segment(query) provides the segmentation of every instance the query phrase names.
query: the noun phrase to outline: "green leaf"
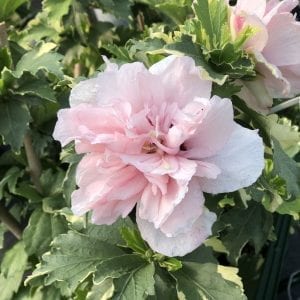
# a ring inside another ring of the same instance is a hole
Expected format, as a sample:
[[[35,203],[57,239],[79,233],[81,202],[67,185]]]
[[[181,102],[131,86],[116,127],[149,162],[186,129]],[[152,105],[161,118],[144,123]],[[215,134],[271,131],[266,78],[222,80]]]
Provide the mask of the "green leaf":
[[[164,260],[159,262],[159,266],[163,268],[165,268],[170,272],[176,271],[182,268],[182,262],[179,260],[173,257],[168,257],[170,258],[165,258]]]
[[[288,192],[292,195],[292,197],[296,198],[300,196],[300,169],[296,162],[291,158],[283,151],[281,146],[279,142],[274,138],[273,137],[274,152],[273,156],[274,162],[274,170],[279,176],[285,180],[287,187]]]
[[[292,157],[297,154],[300,150],[300,136],[299,127],[297,126],[293,126],[290,120],[286,118],[280,118],[276,115],[275,114],[273,115],[269,115],[268,117],[268,121],[270,129],[270,134],[278,140],[284,152],[288,154],[288,156]]]
[[[207,263],[217,263],[217,261],[213,254],[212,248],[204,245],[202,245],[196,249],[192,252],[186,255],[182,258],[184,262],[188,262]]]
[[[68,229],[66,222],[63,216],[56,215],[52,215],[45,213],[40,209],[36,209],[31,216],[28,224],[23,233],[23,238],[25,245],[26,252],[30,255],[35,255],[39,256],[46,252],[49,248],[50,243],[52,242],[53,238],[62,233],[66,232]]]
[[[155,1],[158,2],[155,6],[156,9],[161,11],[162,12],[171,19],[177,24],[180,25],[184,23],[188,16],[191,12],[191,7],[192,1],[180,0],[172,0],[170,1]]]
[[[132,14],[131,9],[132,4],[133,6],[133,1],[131,0],[95,0],[95,1],[104,11],[109,12],[116,16],[116,17],[121,18],[126,20],[131,19]]]
[[[4,195],[4,187],[7,186],[10,193],[15,193],[16,191],[16,185],[19,178],[23,176],[24,172],[24,171],[15,166],[13,167],[11,167],[5,174],[0,182],[0,199],[2,199]]]
[[[50,87],[48,82],[46,80],[40,79],[34,76],[27,72],[24,72],[24,73],[22,77],[22,82],[21,82],[19,87],[13,91],[13,93],[18,95],[25,96],[23,95],[35,96],[39,97],[39,98],[54,102],[56,102],[56,98],[55,93],[52,87]]]
[[[46,276],[44,281],[46,286],[57,282],[63,281],[73,292],[78,284],[87,278],[90,274],[95,272],[97,265],[106,259],[116,256],[122,255],[123,253],[120,249],[114,246],[93,237],[70,231],[66,234],[62,234],[55,238],[52,244],[52,248],[51,253],[44,254],[42,263],[33,273],[28,280],[32,280],[41,276]]]
[[[146,255],[145,254],[149,249],[149,248],[144,241],[141,236],[138,230],[134,228],[123,227],[121,230],[121,234],[123,239],[126,243],[126,246],[131,249],[135,252],[142,255]]]
[[[183,299],[190,300],[201,300],[205,299],[210,300],[218,300],[220,299],[225,300],[240,299],[238,300],[247,299],[243,293],[243,289],[238,285],[231,281],[226,280],[218,273],[217,269],[217,265],[209,263],[202,264],[191,262],[184,262],[182,269],[171,274],[177,280],[177,286],[178,296],[181,295]]]
[[[132,254],[126,254],[121,256],[115,257],[105,260],[97,266],[97,269],[94,275],[94,284],[98,284],[102,282],[108,278],[119,278],[131,272],[145,264],[145,260],[139,256]]]
[[[1,263],[0,283],[1,289],[1,300],[8,300],[13,299],[13,294],[18,290],[23,278],[24,271],[26,270],[27,262],[27,254],[26,254],[23,242],[17,242],[10,250],[6,251]]]
[[[195,61],[197,66],[200,66],[204,68],[202,74],[204,78],[212,80],[222,86],[228,77],[228,75],[219,74],[212,68],[206,60],[202,52],[201,46],[198,44],[193,42],[191,37],[183,34],[181,41],[166,45],[165,48],[166,52],[173,54],[183,54],[192,57]]]
[[[49,27],[54,28],[57,32],[61,32],[63,29],[62,19],[69,11],[71,6],[74,1],[75,0],[63,0],[65,1],[57,0],[44,0],[43,3],[43,16],[47,18],[47,23]]]
[[[48,196],[58,194],[62,192],[63,188],[63,182],[65,175],[65,174],[61,169],[57,168],[56,170],[50,169],[44,170],[40,178],[41,183],[44,193]]]
[[[45,38],[52,41],[57,42],[60,40],[60,35],[66,28],[63,22],[63,17],[67,15],[74,0],[66,0],[62,1],[56,0],[43,0],[42,3],[43,8],[41,12],[36,15],[34,19],[29,22],[23,31],[17,33],[12,38],[25,48],[40,41]]]
[[[94,284],[92,288],[88,293],[86,299],[87,300],[102,300],[111,299],[112,295],[113,297],[114,287],[112,278],[108,278],[99,284]]]
[[[121,218],[119,219],[111,225],[97,225],[89,223],[88,224],[86,229],[84,233],[90,237],[93,238],[106,242],[112,245],[120,244],[123,243],[123,239],[120,232],[121,228],[134,228],[134,224],[133,223],[129,217],[125,218]]]
[[[236,264],[241,254],[243,248],[249,241],[254,245],[256,253],[259,252],[267,240],[271,232],[273,223],[272,214],[266,211],[259,203],[251,202],[247,209],[235,207],[221,215],[220,222],[224,224],[225,232],[221,234],[220,238],[229,253],[228,259],[234,264]]]
[[[24,71],[29,71],[32,75],[36,75],[39,70],[44,70],[49,73],[55,75],[58,79],[63,79],[64,75],[62,71],[62,66],[61,61],[63,57],[61,54],[51,51],[57,46],[52,43],[40,43],[37,47],[23,55],[19,62],[17,63],[16,68],[14,74],[16,77],[20,77]]]
[[[0,103],[0,135],[2,135],[5,143],[11,146],[14,151],[18,151],[23,143],[23,138],[28,128],[29,123],[31,119],[30,114],[26,105],[18,101],[12,100],[8,102]]]
[[[118,279],[114,280],[115,292],[111,300],[119,299],[117,300],[124,300],[128,299],[133,300],[139,300],[146,299],[150,295],[154,295],[155,291],[154,287],[155,283],[154,278],[155,268],[153,263],[146,263],[140,266],[129,273]]]
[[[7,0],[0,0],[0,22],[5,20],[12,14],[13,14],[18,7],[27,2],[29,1],[27,0],[13,0],[15,1]]]
[[[158,267],[157,267],[155,271],[154,277],[155,283],[155,295],[147,297],[151,300],[158,300],[162,299],[167,300],[171,300],[178,299],[177,294],[176,287],[176,283],[173,277],[171,277],[169,273],[162,269]]]
[[[281,214],[288,214],[292,216],[295,220],[299,220],[300,218],[300,197],[299,197],[294,200],[290,201],[284,201],[277,207],[276,211]]]
[[[76,175],[77,163],[74,163],[70,164],[66,173],[65,177],[63,181],[63,195],[67,203],[70,205],[71,201],[71,196],[72,192],[76,189]]]
[[[197,41],[202,45],[204,45],[205,49],[209,51],[215,49],[222,49],[224,45],[232,40],[230,32],[229,15],[229,9],[226,1],[220,0],[196,0],[193,4],[193,8],[195,15],[195,19],[191,20],[195,27],[195,32],[192,32],[197,36]]]
[[[1,30],[0,32],[0,72],[5,68],[3,67],[10,68],[12,64],[12,61],[10,53],[7,47],[1,47]],[[2,88],[0,89],[1,91],[2,89]],[[1,23],[0,25],[1,27]]]
[[[212,95],[216,95],[222,98],[230,98],[241,91],[242,86],[238,85],[234,84],[236,83],[226,81],[223,85],[218,85],[217,83],[213,83],[212,94]]]

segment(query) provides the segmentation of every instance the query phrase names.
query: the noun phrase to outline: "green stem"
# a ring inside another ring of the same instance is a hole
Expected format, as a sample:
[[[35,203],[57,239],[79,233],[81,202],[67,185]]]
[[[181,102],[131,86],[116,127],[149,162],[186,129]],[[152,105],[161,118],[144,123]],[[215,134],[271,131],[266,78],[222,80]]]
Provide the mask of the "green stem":
[[[30,173],[32,181],[35,186],[37,191],[41,194],[43,193],[42,187],[40,182],[40,178],[42,171],[41,164],[39,159],[33,147],[31,137],[29,133],[27,133],[24,138],[24,146],[27,158]]]
[[[22,230],[19,224],[16,220],[5,207],[0,202],[0,221],[4,224],[5,224],[8,229],[16,238],[20,240],[22,235]]]
[[[292,99],[285,101],[282,103],[280,103],[280,104],[273,107],[272,107],[270,112],[272,113],[276,113],[293,106],[297,104],[299,104],[300,106],[300,96],[299,96],[297,97],[296,97]]]

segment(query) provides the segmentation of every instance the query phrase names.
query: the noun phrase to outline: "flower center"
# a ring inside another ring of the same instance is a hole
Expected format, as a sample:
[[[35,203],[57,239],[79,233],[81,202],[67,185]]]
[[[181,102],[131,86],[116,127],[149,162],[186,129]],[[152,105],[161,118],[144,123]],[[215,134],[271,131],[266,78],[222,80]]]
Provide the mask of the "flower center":
[[[153,142],[146,141],[143,146],[142,149],[142,153],[148,154],[152,154],[156,152],[158,148],[156,144],[152,143]]]

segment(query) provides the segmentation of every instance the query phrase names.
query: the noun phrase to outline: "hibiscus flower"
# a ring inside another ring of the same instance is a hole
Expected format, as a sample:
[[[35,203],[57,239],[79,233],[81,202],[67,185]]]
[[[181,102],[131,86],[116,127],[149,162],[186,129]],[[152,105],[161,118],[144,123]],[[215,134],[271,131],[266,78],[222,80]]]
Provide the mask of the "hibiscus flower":
[[[152,66],[149,70],[141,63],[137,62],[118,66],[108,62],[106,70],[95,78],[83,81],[73,88],[70,98],[70,108],[59,110],[58,119],[53,136],[64,146],[74,140],[77,153],[85,153],[77,168],[76,180],[79,188],[72,195],[72,210],[78,216],[92,210],[92,222],[98,224],[111,224],[121,217],[126,217],[136,205],[136,221],[142,236],[154,250],[168,256],[182,256],[198,247],[211,233],[211,228],[216,219],[216,215],[205,208],[203,192],[212,193],[230,192],[251,185],[260,175],[264,165],[262,140],[255,130],[246,129],[234,122],[232,104],[230,100],[211,95],[212,82],[201,78],[202,69],[196,66],[192,58],[187,57],[168,56]]]
[[[246,51],[253,54],[257,63],[256,68],[259,74],[255,81],[244,82],[245,86],[240,96],[245,99],[248,105],[254,109],[261,112],[267,112],[273,103],[272,98],[286,98],[294,96],[300,92],[300,57],[299,53],[300,45],[300,23],[295,20],[295,16],[290,11],[297,6],[299,0],[272,0],[268,1],[264,0],[238,0],[236,6],[232,7],[231,12],[231,30],[234,38],[243,33],[244,29],[249,26],[255,29],[255,34],[248,40],[244,46]]]

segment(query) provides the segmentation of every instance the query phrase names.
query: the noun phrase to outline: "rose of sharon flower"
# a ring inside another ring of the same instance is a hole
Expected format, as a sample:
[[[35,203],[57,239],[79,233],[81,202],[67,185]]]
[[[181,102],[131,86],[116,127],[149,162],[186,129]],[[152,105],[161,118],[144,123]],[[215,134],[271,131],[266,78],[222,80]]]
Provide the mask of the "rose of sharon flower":
[[[297,6],[299,0],[272,0],[268,1],[264,0],[238,0],[237,5],[232,8],[231,21],[231,29],[234,38],[243,32],[246,27],[250,26],[254,28],[256,32],[245,44],[245,50],[254,55],[257,62],[257,70],[260,75],[257,80],[246,83],[246,88],[242,92],[241,96],[245,98],[249,106],[261,112],[267,112],[268,108],[272,106],[272,98],[285,98],[294,96],[300,92],[300,56],[299,52],[300,46],[300,23],[296,22],[295,18],[290,11]],[[263,93],[266,87],[268,93]]]
[[[118,69],[117,65],[108,63],[106,70],[95,78],[80,82],[71,92],[70,101],[71,108],[59,110],[54,136],[63,146],[74,140],[77,153],[86,153],[78,165],[76,179],[79,189],[72,193],[72,211],[79,216],[91,210],[93,224],[111,224],[120,217],[126,217],[136,205],[136,220],[142,236],[155,251],[170,256],[182,256],[198,247],[211,233],[211,227],[217,217],[205,208],[203,192],[212,193],[230,192],[251,185],[261,173],[264,164],[263,155],[263,143],[256,131],[246,129],[234,122],[232,102],[215,96],[210,99],[212,82],[201,79],[201,69],[195,66],[193,58],[170,56],[156,63],[148,71],[143,64],[138,62],[123,65]]]

